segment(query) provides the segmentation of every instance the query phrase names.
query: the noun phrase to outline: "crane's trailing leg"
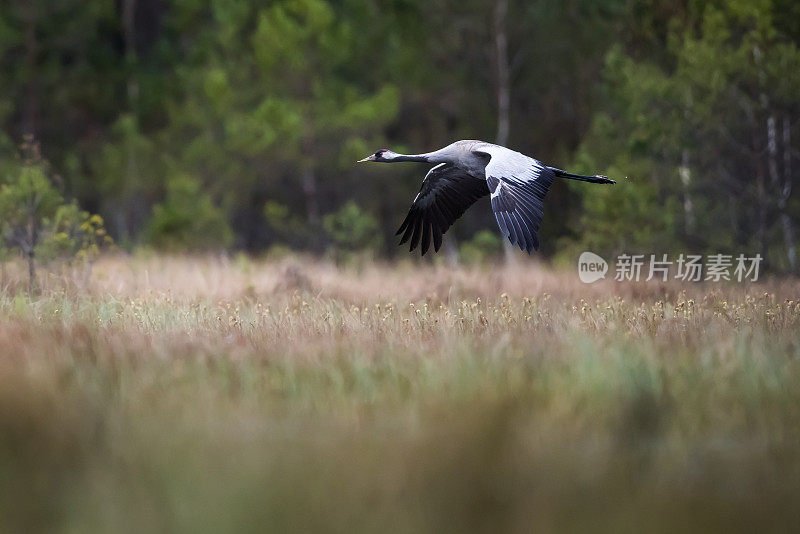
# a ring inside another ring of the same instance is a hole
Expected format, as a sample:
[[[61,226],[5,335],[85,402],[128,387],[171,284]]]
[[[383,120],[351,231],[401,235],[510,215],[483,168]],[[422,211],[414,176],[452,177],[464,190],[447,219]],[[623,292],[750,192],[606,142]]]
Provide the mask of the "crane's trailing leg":
[[[550,167],[550,168],[558,178],[559,177],[588,182],[593,183],[598,183],[615,184],[616,182],[610,179],[605,176],[600,175],[590,176],[579,175],[570,173],[564,171],[556,168]]]

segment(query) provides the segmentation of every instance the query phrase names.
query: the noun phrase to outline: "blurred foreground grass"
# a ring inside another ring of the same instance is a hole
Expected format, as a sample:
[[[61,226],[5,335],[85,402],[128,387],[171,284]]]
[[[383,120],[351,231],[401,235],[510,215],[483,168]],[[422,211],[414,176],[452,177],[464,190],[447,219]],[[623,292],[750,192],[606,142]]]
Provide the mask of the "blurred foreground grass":
[[[36,298],[19,291],[11,271],[0,299],[0,532],[560,532],[791,531],[800,521],[800,282],[774,281],[759,285],[580,284],[574,273],[556,273],[528,263],[492,271],[406,265],[344,270],[309,261],[260,262],[157,257],[146,259],[102,259],[91,278],[49,277]]]

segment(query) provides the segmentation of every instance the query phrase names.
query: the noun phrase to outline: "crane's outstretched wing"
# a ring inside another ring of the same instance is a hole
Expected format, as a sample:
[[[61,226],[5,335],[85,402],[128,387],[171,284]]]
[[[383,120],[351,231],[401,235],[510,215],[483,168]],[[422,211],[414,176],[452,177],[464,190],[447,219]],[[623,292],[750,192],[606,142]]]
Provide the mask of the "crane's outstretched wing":
[[[497,146],[483,147],[475,152],[489,155],[491,158],[485,169],[487,184],[491,194],[491,204],[501,231],[510,241],[529,253],[539,248],[538,232],[543,213],[543,201],[555,177],[554,173],[551,169],[534,159],[506,148]]]
[[[432,238],[435,252],[439,250],[442,242],[442,236],[449,228],[465,211],[470,206],[481,197],[490,193],[485,180],[476,178],[457,167],[448,163],[441,163],[430,170],[423,181],[420,191],[415,198],[405,219],[395,235],[402,235],[399,245],[411,239],[410,251],[412,251],[421,243],[422,256],[428,251]]]

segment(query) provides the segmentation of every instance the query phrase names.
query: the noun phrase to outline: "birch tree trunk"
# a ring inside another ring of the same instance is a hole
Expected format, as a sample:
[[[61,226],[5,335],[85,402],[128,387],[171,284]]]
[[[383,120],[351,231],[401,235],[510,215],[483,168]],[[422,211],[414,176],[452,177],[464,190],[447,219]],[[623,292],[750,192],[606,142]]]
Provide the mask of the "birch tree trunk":
[[[497,132],[495,140],[498,145],[507,146],[510,128],[510,81],[509,76],[508,45],[506,26],[508,7],[508,0],[495,0],[493,8],[493,25],[496,65],[497,103]],[[514,247],[507,239],[502,238],[506,264],[515,262]]]
[[[127,69],[126,90],[129,111],[137,125],[138,131],[138,104],[139,88],[134,71],[137,59],[136,44],[136,0],[122,0],[122,22],[125,52],[125,61]],[[127,205],[122,209],[116,210],[118,214],[117,218],[121,236],[127,237],[132,233],[136,234],[136,229],[132,223],[131,210],[139,204],[135,197],[138,178],[138,167],[135,149],[135,144],[132,139],[127,139],[125,145],[125,175],[123,181],[124,187],[122,198]]]
[[[784,172],[783,180],[781,180],[778,161],[778,135],[777,120],[767,93],[762,91],[759,97],[761,106],[768,115],[767,122],[767,169],[779,216],[790,270],[796,272],[797,265],[796,250],[794,239],[794,231],[791,219],[787,211],[787,203],[792,187],[791,164],[791,142],[790,121],[788,116],[784,116],[783,125],[783,156]],[[765,258],[766,222],[764,184],[763,172],[760,168],[759,175],[759,200],[760,204],[759,221],[759,237],[761,241],[762,254]],[[759,69],[759,82],[763,87],[766,83],[766,73],[761,63],[762,55],[759,47],[755,46],[753,50],[754,60]]]
[[[494,29],[497,70],[497,126],[496,143],[505,146],[508,142],[510,123],[509,111],[510,101],[510,90],[506,24],[508,5],[508,0],[494,0]]]
[[[797,273],[797,255],[794,232],[792,221],[786,210],[786,205],[793,189],[793,180],[792,167],[793,151],[791,143],[791,121],[788,114],[783,116],[783,145],[784,167],[784,181],[781,196],[785,218],[784,221],[784,231],[787,241],[787,248],[791,269],[793,273]]]
[[[26,97],[22,120],[23,135],[29,135],[35,138],[36,130],[36,118],[38,114],[38,100],[37,65],[38,43],[36,36],[36,24],[37,20],[35,0],[26,0],[24,10],[24,32],[25,54],[25,67],[27,71],[27,80]]]
[[[318,190],[315,169],[309,166],[302,170],[301,177],[303,192],[306,200],[307,218],[309,226],[312,230],[311,245],[314,250],[319,251],[323,243],[321,236],[321,219],[318,198]]]
[[[36,214],[39,204],[39,200],[38,196],[33,195],[28,198],[27,204],[25,207],[28,219],[25,230],[24,245],[22,248],[26,258],[28,268],[29,282],[29,292],[33,294],[36,284],[35,261],[35,250],[38,243],[39,231]]]
[[[757,224],[756,233],[759,253],[764,260],[765,267],[769,267],[769,260],[767,256],[767,217],[766,194],[763,159],[757,156],[758,161],[756,162],[757,168]]]
[[[126,60],[131,68],[137,60],[136,43],[136,0],[123,0],[122,11],[122,22],[125,45],[125,52]],[[129,69],[127,80],[126,79],[128,101],[131,111],[135,111],[139,92],[138,82],[133,74],[133,69]]]
[[[768,167],[771,184],[777,198],[777,203],[790,270],[795,273],[796,265],[796,252],[794,242],[792,222],[786,209],[786,205],[791,188],[791,178],[788,174],[781,180],[778,168],[778,145],[777,122],[774,115],[770,115],[767,121],[767,129],[768,141],[767,145],[768,161]],[[784,121],[784,130],[783,134],[784,150],[786,151],[787,136],[790,143],[790,133],[787,128],[787,121]],[[788,161],[784,152],[784,172],[791,171],[791,154]]]
[[[684,204],[685,230],[688,235],[693,234],[695,227],[695,220],[692,197],[690,192],[691,184],[691,175],[689,153],[688,149],[683,149],[679,173],[684,190]]]
[[[783,163],[783,181],[778,179],[777,129],[774,117],[770,117],[774,131],[770,133],[771,140],[769,150],[771,163],[775,168],[775,185],[778,198],[778,206],[789,266],[792,273],[797,272],[797,258],[793,224],[787,209],[787,203],[792,190],[792,171],[791,164],[792,160],[791,145],[791,122],[788,115],[784,115],[782,127]]]
[[[759,119],[751,119],[752,127],[752,139],[753,153],[756,160],[757,172],[757,205],[758,209],[757,240],[759,244],[759,252],[764,260],[765,268],[770,268],[769,260],[767,256],[767,208],[766,179],[761,147],[761,124]],[[758,78],[761,89],[759,96],[759,102],[762,110],[767,114],[770,109],[769,99],[764,89],[766,85],[766,73],[762,64],[762,52],[757,44],[753,49],[753,58],[758,70]],[[769,133],[767,141],[769,146]]]

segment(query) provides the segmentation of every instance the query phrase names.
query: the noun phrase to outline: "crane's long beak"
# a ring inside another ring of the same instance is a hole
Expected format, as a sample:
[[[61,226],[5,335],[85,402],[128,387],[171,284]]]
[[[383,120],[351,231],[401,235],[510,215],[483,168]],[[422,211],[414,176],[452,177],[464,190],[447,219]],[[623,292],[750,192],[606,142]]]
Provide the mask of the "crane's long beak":
[[[365,162],[374,161],[375,157],[375,155],[373,154],[369,156],[357,161],[358,163]]]

